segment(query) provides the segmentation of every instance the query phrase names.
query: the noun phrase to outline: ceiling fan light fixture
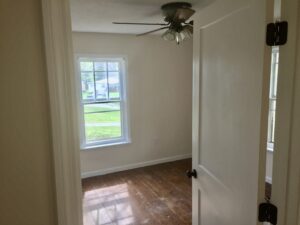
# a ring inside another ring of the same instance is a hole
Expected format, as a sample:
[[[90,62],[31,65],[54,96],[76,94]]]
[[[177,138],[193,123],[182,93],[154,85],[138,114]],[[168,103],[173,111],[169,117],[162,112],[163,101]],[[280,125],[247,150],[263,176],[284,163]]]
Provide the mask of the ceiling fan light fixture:
[[[167,41],[174,41],[176,38],[176,31],[175,31],[171,29],[167,30],[164,34],[163,32],[162,38]]]
[[[187,2],[173,2],[165,4],[161,7],[164,17],[164,23],[150,23],[118,22],[112,22],[115,24],[139,25],[151,25],[162,26],[162,27],[142,33],[136,35],[141,36],[150,34],[164,30],[166,30],[161,36],[164,40],[169,41],[175,41],[178,45],[185,40],[190,39],[193,35],[193,21],[186,22],[192,17],[196,10],[192,9],[192,4]]]
[[[179,8],[181,9],[177,9],[175,14],[174,16],[174,20],[176,20],[178,22],[184,22],[190,18],[195,12],[195,10],[188,8]]]
[[[189,25],[185,25],[182,30],[181,33],[182,36],[184,40],[187,39],[188,39],[192,38],[193,34],[193,27]]]
[[[176,34],[176,38],[175,39],[177,44],[179,45],[184,39],[183,34],[182,36],[181,32],[179,33],[178,31]]]
[[[176,41],[177,44],[179,44],[185,40],[191,38],[193,34],[193,28],[191,26],[187,25],[186,26],[185,25],[181,31],[177,31],[173,29],[169,29],[164,33],[162,34],[162,38],[167,41]]]

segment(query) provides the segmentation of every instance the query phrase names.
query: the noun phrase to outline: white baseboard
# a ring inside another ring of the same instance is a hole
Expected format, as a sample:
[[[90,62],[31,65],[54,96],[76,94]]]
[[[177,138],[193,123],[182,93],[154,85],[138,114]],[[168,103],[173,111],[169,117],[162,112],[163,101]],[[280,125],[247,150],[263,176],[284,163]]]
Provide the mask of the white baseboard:
[[[266,182],[270,184],[272,184],[272,177],[270,177],[266,176]]]
[[[95,171],[84,172],[81,174],[81,178],[86,178],[103,175],[113,173],[127,170],[144,167],[148,166],[155,165],[163,163],[175,161],[184,159],[191,158],[191,154],[187,154],[183,155],[178,155],[170,157],[167,157],[159,159],[142,162],[115,167],[103,169]]]

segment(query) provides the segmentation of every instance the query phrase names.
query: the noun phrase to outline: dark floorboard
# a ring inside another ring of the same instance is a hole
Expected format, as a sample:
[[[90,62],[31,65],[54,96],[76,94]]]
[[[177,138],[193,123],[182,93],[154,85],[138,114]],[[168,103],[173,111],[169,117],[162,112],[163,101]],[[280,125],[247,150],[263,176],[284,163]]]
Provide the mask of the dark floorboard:
[[[185,171],[191,168],[191,159],[183,160],[136,169],[91,178],[83,179],[82,183],[83,187],[83,203],[84,225],[140,225],[144,224],[151,225],[191,225],[192,199],[192,195],[191,180],[185,176]],[[266,197],[271,196],[271,185],[266,183]]]
[[[272,184],[266,182],[265,191],[265,193],[266,199],[270,199],[271,198],[272,190]]]
[[[106,175],[83,180],[83,203],[84,225],[139,225],[143,224],[154,225],[191,225],[192,198],[191,181],[185,175],[185,171],[191,168],[191,160],[189,159],[147,167]]]

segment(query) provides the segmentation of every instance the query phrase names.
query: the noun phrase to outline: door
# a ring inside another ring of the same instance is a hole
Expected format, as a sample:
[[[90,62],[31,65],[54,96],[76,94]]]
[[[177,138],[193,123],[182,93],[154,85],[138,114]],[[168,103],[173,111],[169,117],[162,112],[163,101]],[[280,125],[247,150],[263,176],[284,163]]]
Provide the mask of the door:
[[[216,1],[198,13],[194,19],[194,76],[193,99],[193,168],[197,171],[198,177],[193,179],[193,225],[252,225],[257,224],[257,208],[259,203],[263,201],[264,195],[265,164],[269,84],[271,49],[265,45],[265,37],[266,23],[272,21],[272,4],[264,0],[229,0],[225,1]]]

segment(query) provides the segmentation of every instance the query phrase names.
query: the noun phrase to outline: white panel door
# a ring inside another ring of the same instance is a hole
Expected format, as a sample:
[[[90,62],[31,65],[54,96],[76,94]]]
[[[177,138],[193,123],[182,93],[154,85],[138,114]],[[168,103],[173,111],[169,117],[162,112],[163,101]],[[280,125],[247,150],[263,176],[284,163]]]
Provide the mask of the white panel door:
[[[229,1],[215,1],[212,5],[201,11],[195,16],[194,35],[194,78],[193,101],[193,168],[197,171],[198,177],[193,179],[193,225],[257,225],[257,209],[259,202],[263,201],[264,197],[265,162],[268,104],[269,72],[271,53],[271,48],[265,45],[265,37],[266,23],[272,21],[272,4],[264,0],[249,0]]]

